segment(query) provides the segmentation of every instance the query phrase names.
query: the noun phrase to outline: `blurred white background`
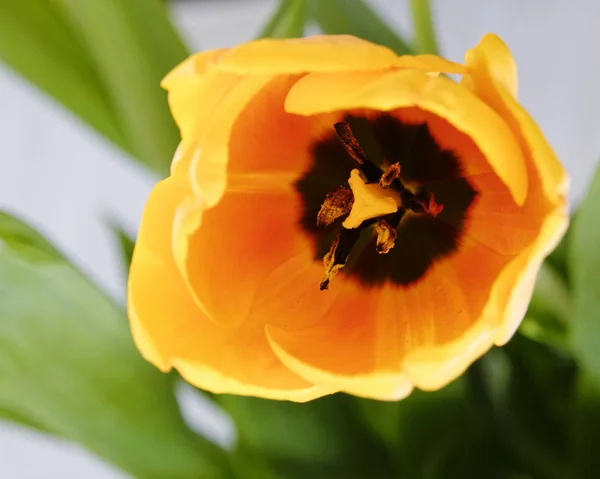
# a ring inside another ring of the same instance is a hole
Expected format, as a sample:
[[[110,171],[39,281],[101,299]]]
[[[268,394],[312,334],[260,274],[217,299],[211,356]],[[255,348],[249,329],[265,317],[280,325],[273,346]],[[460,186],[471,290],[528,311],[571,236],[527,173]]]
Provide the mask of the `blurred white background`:
[[[12,212],[34,224],[117,301],[124,302],[124,279],[120,270],[117,247],[106,223],[107,218],[117,219],[129,232],[135,232],[144,202],[156,178],[144,171],[16,75],[0,65],[0,208]],[[597,49],[600,38],[596,22],[600,15],[600,1],[580,0],[576,3],[559,0],[504,0],[500,2],[483,2],[479,0],[433,0],[442,53],[452,60],[461,61],[465,50],[476,44],[483,34],[490,31],[500,34],[512,49],[519,67],[521,101],[536,118],[573,178],[571,199],[575,203],[581,199],[600,153],[600,56]],[[0,478],[7,479],[84,478],[89,479],[115,479],[126,477],[76,446],[14,426],[0,423]],[[275,0],[223,0],[193,1],[174,2],[172,10],[174,19],[192,50],[229,46],[254,38],[275,4]],[[399,30],[410,36],[407,0],[371,0],[372,4]],[[192,396],[185,396],[184,403],[193,418],[203,414]]]

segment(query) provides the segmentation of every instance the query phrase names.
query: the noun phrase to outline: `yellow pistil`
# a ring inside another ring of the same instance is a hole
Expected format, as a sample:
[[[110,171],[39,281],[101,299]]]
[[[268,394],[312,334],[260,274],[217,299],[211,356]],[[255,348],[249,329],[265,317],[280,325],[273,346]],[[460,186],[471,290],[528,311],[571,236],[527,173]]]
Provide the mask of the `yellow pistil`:
[[[400,195],[388,188],[384,189],[377,183],[367,184],[362,178],[358,169],[353,169],[348,182],[354,197],[354,201],[349,214],[342,224],[344,228],[351,229],[359,227],[363,222],[367,220],[384,216],[396,212],[401,204]]]

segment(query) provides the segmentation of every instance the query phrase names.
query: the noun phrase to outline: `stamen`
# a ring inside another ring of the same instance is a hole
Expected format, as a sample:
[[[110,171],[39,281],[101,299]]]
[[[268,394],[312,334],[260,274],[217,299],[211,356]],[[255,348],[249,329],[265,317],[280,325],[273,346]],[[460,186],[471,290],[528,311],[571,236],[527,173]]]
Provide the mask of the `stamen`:
[[[331,280],[345,265],[352,249],[360,237],[361,229],[355,229],[350,230],[346,229],[342,229],[333,242],[328,253],[324,257],[323,261],[325,266],[325,274],[320,284],[320,290],[327,290]]]
[[[354,197],[352,191],[348,188],[342,186],[334,191],[327,194],[325,200],[320,209],[317,216],[317,226],[327,226],[333,223],[336,219],[349,213],[350,212],[354,202]]]
[[[438,204],[436,203],[434,194],[431,192],[427,192],[427,200],[422,199],[417,200],[421,205],[426,213],[433,217],[435,217],[442,212],[444,208],[444,204]]]
[[[364,150],[356,138],[349,123],[344,121],[334,124],[334,127],[348,154],[360,164],[360,170],[369,183],[374,183],[378,182],[382,172],[374,163],[369,160]]]
[[[380,186],[383,188],[387,188],[391,185],[393,181],[399,178],[400,173],[401,169],[399,163],[397,162],[388,167],[388,169],[382,175],[379,181]]]
[[[360,164],[364,164],[367,160],[366,154],[352,132],[350,125],[344,121],[333,124],[338,135],[345,147],[348,154]]]
[[[376,244],[376,249],[379,254],[387,254],[395,245],[395,241],[397,237],[397,231],[393,227],[388,224],[386,220],[383,219],[378,222],[376,226],[375,231],[377,235]]]

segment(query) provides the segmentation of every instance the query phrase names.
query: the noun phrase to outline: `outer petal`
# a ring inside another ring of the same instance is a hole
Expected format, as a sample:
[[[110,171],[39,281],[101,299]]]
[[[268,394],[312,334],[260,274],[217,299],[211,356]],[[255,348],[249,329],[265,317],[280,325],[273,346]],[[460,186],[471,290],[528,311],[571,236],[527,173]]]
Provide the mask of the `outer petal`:
[[[554,248],[566,230],[568,222],[565,199],[568,187],[567,175],[535,122],[516,100],[516,85],[514,60],[505,44],[496,35],[486,35],[478,45],[466,54],[467,66],[470,72],[464,77],[463,86],[470,88],[504,118],[518,140],[524,152],[531,182],[531,195],[521,214],[526,218],[538,219],[537,233],[529,248],[516,258],[500,275],[493,288],[490,303],[496,302],[504,305],[503,323],[495,338],[496,344],[503,344],[508,341],[521,322],[532,294],[538,270],[543,260]]]
[[[135,341],[144,356],[166,372],[173,365],[191,382],[199,387],[219,393],[230,393],[300,401],[305,401],[333,392],[331,388],[325,388],[308,383],[289,371],[274,355],[261,327],[228,328],[217,325],[208,319],[198,308],[190,296],[171,259],[171,227],[176,206],[189,191],[184,182],[171,178],[158,184],[152,193],[145,209],[138,241],[133,258],[129,280],[129,314]]]
[[[491,347],[499,319],[498,311],[485,310],[489,293],[489,286],[508,259],[475,242],[468,242],[459,254],[440,263],[421,281],[405,289],[388,285],[379,290],[368,289],[346,280],[342,292],[332,307],[319,323],[299,331],[290,331],[280,327],[267,326],[268,337],[275,352],[284,364],[307,380],[329,385],[360,396],[386,400],[399,399],[410,393],[413,385],[426,389],[439,388],[458,376],[478,357]]]
[[[222,80],[216,81],[214,74],[207,78],[206,72],[225,50],[214,50],[193,55],[178,66],[163,79],[161,86],[169,91],[169,106],[174,119],[181,131],[182,137],[186,138],[194,131],[194,127],[198,122],[198,114],[205,116],[211,114],[215,103],[219,101],[223,94],[222,90],[227,91],[229,87],[226,75]]]
[[[292,184],[310,164],[310,145],[328,125],[330,129],[335,120],[322,123],[318,120],[288,114],[283,111],[284,98],[297,77],[283,75],[273,79],[251,99],[232,125],[224,159],[227,163],[227,191],[212,208],[203,196],[193,195],[179,206],[176,219],[174,250],[177,265],[198,303],[213,320],[222,324],[239,324],[246,319],[264,324],[266,320],[298,323],[298,327],[317,320],[329,306],[333,296],[319,294],[317,284],[323,271],[322,265],[314,260],[312,245],[301,231],[298,223],[301,215],[301,204]],[[198,153],[201,157],[206,150],[206,146]]]
[[[471,75],[484,75],[498,85],[502,87],[516,99],[518,92],[518,87],[517,70],[515,62],[506,44],[496,34],[486,34],[477,46],[467,51],[465,55],[465,59],[468,73],[463,81],[467,82],[471,81]],[[485,88],[480,82],[478,88]]]
[[[398,60],[397,55],[390,49],[352,36],[344,35],[334,36],[330,35],[296,39],[262,39],[247,43],[234,48],[221,57],[217,69],[234,72],[238,74],[290,74],[314,71],[341,72],[363,70],[367,71],[387,69],[395,66]]]
[[[516,68],[511,53],[501,39],[494,35],[488,33],[476,47],[468,51],[465,57],[469,72],[463,79],[463,86],[469,88],[496,111],[504,119],[520,142],[523,149],[528,152],[540,177],[544,192],[551,201],[562,204],[568,187],[566,172],[552,150],[536,123],[525,110],[516,100]]]
[[[370,74],[310,74],[300,80],[291,90],[286,100],[285,111],[302,115],[312,115],[320,113],[357,108],[368,108],[385,111],[403,108],[416,107],[435,114],[447,120],[457,129],[470,137],[484,154],[493,170],[508,188],[517,204],[523,204],[527,195],[528,186],[527,173],[519,146],[510,130],[499,115],[466,89],[441,76],[433,77],[422,72],[403,70],[380,75]]]

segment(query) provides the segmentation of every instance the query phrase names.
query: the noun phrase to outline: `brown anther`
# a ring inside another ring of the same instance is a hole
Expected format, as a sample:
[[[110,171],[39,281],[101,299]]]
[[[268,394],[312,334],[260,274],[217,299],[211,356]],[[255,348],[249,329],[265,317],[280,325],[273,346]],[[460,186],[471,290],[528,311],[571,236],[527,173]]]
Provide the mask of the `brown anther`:
[[[399,178],[400,173],[401,169],[399,163],[397,162],[388,167],[386,171],[382,174],[380,178],[379,183],[382,188],[388,188],[394,180]]]
[[[348,154],[360,164],[364,164],[367,159],[364,151],[352,131],[349,123],[343,121],[334,124],[334,127],[340,139],[344,145]]]
[[[317,215],[317,226],[323,227],[332,224],[336,219],[349,213],[354,202],[353,192],[348,188],[342,186],[332,192],[328,193]]]
[[[387,254],[395,245],[395,241],[397,237],[397,231],[392,227],[384,220],[380,220],[377,224],[375,230],[377,235],[376,244],[376,249],[379,254]]]
[[[427,192],[427,200],[419,200],[420,205],[421,205],[426,213],[433,217],[435,217],[442,212],[444,208],[443,204],[437,204],[435,200],[434,194],[431,192]]]
[[[325,274],[320,284],[320,290],[324,290],[328,289],[329,284],[331,280],[344,265],[336,262],[335,254],[340,240],[340,236],[339,233],[335,240],[331,244],[329,252],[324,256],[323,261],[325,268]]]
[[[352,250],[360,236],[361,229],[342,229],[330,246],[329,252],[324,256],[323,261],[325,268],[325,273],[323,279],[320,284],[320,290],[327,290],[331,280],[345,265]]]

